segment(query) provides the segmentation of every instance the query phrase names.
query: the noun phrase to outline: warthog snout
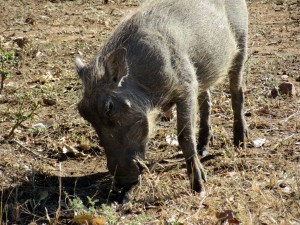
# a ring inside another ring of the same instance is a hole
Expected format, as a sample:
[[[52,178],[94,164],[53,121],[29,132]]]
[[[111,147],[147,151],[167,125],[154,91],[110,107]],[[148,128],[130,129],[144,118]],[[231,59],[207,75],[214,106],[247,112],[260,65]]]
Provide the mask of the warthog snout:
[[[142,170],[141,165],[140,167],[138,161],[133,158],[129,158],[126,160],[122,159],[119,163],[117,158],[109,157],[108,158],[107,163],[108,169],[113,176],[114,180],[115,186],[120,188],[123,187],[130,187],[138,183],[140,174],[141,174]]]
[[[115,176],[114,179],[115,185],[117,188],[130,187],[138,183],[139,181],[139,175],[137,176]]]

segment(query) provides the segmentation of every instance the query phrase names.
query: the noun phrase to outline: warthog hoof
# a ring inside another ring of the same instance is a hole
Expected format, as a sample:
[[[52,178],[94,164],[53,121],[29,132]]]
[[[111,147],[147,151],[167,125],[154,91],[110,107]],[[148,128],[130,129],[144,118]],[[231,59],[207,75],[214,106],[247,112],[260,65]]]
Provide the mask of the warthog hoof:
[[[202,148],[198,150],[198,154],[203,158],[205,157],[209,154],[208,151],[208,147],[202,147]]]
[[[203,187],[203,183],[206,182],[206,176],[203,168],[201,163],[200,162],[198,157],[196,156],[198,155],[194,155],[194,156],[186,161],[187,165],[187,171],[190,179],[192,191],[193,190],[197,192],[201,192],[204,188]]]

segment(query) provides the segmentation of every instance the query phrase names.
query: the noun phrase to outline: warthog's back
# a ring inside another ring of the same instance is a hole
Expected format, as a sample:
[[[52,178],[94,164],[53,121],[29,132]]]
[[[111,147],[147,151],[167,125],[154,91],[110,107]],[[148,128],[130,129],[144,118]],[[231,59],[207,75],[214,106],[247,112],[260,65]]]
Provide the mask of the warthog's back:
[[[247,26],[247,14],[245,0],[232,0],[228,1],[222,0],[152,0],[144,3],[141,7],[121,23],[112,37],[104,48],[103,52],[109,52],[117,46],[122,46],[126,48],[128,52],[127,58],[131,65],[131,74],[138,80],[150,87],[151,90],[155,89],[158,85],[157,81],[162,81],[172,77],[172,81],[177,78],[182,79],[180,74],[176,73],[177,63],[182,62],[182,58],[187,57],[191,60],[197,70],[198,80],[201,88],[206,89],[214,84],[227,73],[230,68],[233,58],[237,53],[239,44],[237,39],[246,38]],[[148,74],[152,77],[148,80],[145,74]],[[167,82],[161,84],[168,87]],[[150,85],[155,80],[155,86]],[[160,78],[164,75],[164,79]]]

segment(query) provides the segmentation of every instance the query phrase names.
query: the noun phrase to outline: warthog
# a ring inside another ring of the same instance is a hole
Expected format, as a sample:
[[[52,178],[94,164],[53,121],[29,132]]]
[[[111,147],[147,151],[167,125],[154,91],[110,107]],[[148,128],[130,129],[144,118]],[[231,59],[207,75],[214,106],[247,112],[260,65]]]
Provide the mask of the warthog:
[[[211,106],[209,89],[228,74],[230,83],[230,89],[234,119],[233,125],[234,145],[238,147],[245,147],[245,139],[247,135],[247,130],[243,112],[243,106],[244,98],[242,86],[242,70],[246,55],[247,35],[247,10],[245,0],[151,0],[145,2],[134,12],[122,21],[101,49],[99,54],[88,64],[84,64],[80,57],[76,57],[76,67],[84,87],[83,97],[78,106],[79,112],[95,129],[106,154],[108,170],[114,177],[116,187],[130,187],[138,182],[141,172],[140,159],[144,158],[146,146],[151,128],[152,112],[158,109],[167,110],[175,104],[177,109],[177,127],[179,143],[186,161],[187,171],[193,190],[200,192],[206,178],[197,154],[206,155],[209,142],[211,138],[210,111]],[[198,107],[200,112],[200,125],[198,143],[196,139],[196,119]]]

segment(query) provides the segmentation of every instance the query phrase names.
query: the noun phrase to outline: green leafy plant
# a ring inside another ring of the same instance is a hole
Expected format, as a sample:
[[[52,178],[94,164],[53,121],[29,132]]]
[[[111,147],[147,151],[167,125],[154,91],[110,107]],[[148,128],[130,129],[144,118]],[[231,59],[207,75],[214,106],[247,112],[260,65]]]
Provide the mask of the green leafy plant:
[[[101,207],[100,211],[99,209],[100,214],[102,214],[105,218],[108,224],[116,224],[116,223],[119,219],[119,217],[116,212],[115,209],[107,205],[103,204]]]
[[[73,199],[69,199],[69,207],[73,209],[74,211],[75,212],[79,214],[84,213],[86,209],[86,208],[83,203],[83,201],[78,197],[77,197]]]
[[[97,200],[94,200],[88,196],[87,196],[89,207],[90,208],[88,208],[90,212],[95,213],[96,213],[96,211],[95,204],[100,201],[96,199]]]
[[[88,202],[86,207],[81,198],[77,196],[76,198],[72,199],[69,198],[69,207],[73,210],[76,215],[80,215],[84,216],[79,219],[85,218],[87,218],[85,219],[100,217],[98,216],[104,217],[107,224],[116,224],[116,223],[119,219],[119,217],[116,212],[115,209],[109,206],[104,204],[99,207],[95,206],[98,201],[96,198],[95,200],[90,197],[87,196]]]
[[[0,95],[3,89],[4,84],[4,80],[8,78],[11,74],[8,68],[9,66],[10,65],[14,63],[15,59],[15,55],[13,50],[8,50],[8,51],[1,48],[0,55],[0,73],[1,77],[0,88]]]
[[[26,94],[26,95],[21,97],[18,103],[19,106],[15,114],[15,123],[7,136],[8,138],[13,136],[14,134],[15,129],[16,129],[24,122],[29,119],[32,119],[37,110],[39,106],[39,104],[37,101],[33,101],[33,104],[31,104],[31,108],[29,109],[25,109],[25,106],[28,101],[32,101],[33,97],[32,98],[31,94]]]

